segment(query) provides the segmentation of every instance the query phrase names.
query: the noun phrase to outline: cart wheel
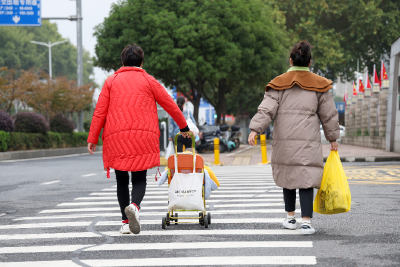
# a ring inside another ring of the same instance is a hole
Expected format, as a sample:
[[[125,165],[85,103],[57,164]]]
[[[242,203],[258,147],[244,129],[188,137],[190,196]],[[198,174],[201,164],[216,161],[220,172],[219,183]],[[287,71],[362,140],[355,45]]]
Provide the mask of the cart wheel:
[[[175,225],[179,224],[177,223],[178,221],[178,213],[175,213],[175,219],[176,217],[175,221]]]
[[[199,218],[200,216],[199,220],[199,224],[202,226],[204,226],[204,220],[203,213],[199,213]]]
[[[211,213],[207,213],[208,224],[211,224]]]
[[[205,228],[208,228],[208,220],[207,216],[208,218],[207,214],[205,217],[204,215],[204,224]]]
[[[162,219],[162,229],[165,229],[166,227],[166,219],[164,216]]]

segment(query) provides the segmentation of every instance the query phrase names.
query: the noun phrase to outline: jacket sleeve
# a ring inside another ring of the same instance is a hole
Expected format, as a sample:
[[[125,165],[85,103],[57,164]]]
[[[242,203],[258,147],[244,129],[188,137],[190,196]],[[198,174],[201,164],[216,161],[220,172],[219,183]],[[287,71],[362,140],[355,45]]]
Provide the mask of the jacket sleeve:
[[[257,114],[251,120],[249,128],[253,131],[257,132],[258,134],[262,134],[269,125],[274,118],[277,112],[279,105],[279,92],[273,89],[269,89],[265,94],[263,100],[259,106]]]
[[[105,121],[109,106],[110,94],[110,81],[111,80],[107,79],[103,87],[96,105],[91,124],[87,142],[90,143],[97,144],[98,142],[99,135],[101,131],[104,126]]]
[[[171,116],[182,132],[190,131],[187,125],[186,120],[181,111],[177,105],[170,96],[162,85],[153,77],[147,74],[144,74],[148,77],[146,77],[150,83],[153,93],[155,99],[158,104]]]
[[[332,95],[329,91],[322,93],[317,93],[318,99],[318,108],[317,112],[323,128],[326,139],[331,142],[336,141],[340,136],[340,132],[338,112],[335,105]]]

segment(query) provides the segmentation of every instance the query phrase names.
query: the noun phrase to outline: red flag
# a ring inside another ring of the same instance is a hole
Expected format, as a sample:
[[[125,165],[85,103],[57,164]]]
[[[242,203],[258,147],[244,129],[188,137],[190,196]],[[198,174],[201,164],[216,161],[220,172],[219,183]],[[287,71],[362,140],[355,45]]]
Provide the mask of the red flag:
[[[371,89],[371,87],[368,75],[366,75],[366,80],[367,80],[366,84],[366,88],[369,89]]]
[[[345,106],[347,106],[347,98],[348,100],[347,88],[345,88],[345,93],[344,94],[343,101],[345,102]]]
[[[373,84],[379,84],[381,87],[381,83],[377,75],[375,64],[374,63],[374,68],[373,75],[374,79],[373,80]]]
[[[353,81],[353,96],[357,96],[357,92],[355,83]]]
[[[359,88],[358,92],[363,93],[365,92],[365,89],[361,79],[359,81]]]
[[[381,76],[381,81],[383,80],[387,80],[388,78],[385,68],[383,61],[382,61]]]

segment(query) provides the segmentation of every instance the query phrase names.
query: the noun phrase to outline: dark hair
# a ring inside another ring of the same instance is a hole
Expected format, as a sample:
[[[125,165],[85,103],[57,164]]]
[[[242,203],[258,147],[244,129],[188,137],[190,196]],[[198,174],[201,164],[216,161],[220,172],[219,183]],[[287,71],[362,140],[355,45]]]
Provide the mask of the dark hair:
[[[308,67],[310,63],[311,59],[311,48],[312,48],[311,44],[306,41],[301,41],[301,42],[295,45],[292,49],[290,55],[291,60],[292,58],[293,66],[295,66]]]
[[[179,98],[178,96],[176,102],[181,111],[183,111],[183,107],[186,101],[186,100],[183,96],[179,96]]]
[[[126,46],[122,52],[121,55],[121,62],[122,62],[124,66],[131,66],[140,67],[144,59],[144,53],[141,47],[139,46],[134,43],[134,44]]]

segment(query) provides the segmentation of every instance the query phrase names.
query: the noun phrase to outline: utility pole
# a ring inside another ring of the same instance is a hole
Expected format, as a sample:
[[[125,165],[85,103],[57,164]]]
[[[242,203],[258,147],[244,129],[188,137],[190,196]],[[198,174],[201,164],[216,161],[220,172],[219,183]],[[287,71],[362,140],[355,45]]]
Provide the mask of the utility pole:
[[[64,20],[77,21],[77,86],[79,87],[83,85],[83,57],[82,34],[82,19],[81,0],[76,0],[76,16],[62,17],[42,17],[42,20]],[[79,132],[83,132],[83,110],[79,112],[78,125],[78,130]]]
[[[81,0],[76,0],[76,7],[77,29],[77,86],[79,87],[83,85],[83,55],[82,34],[82,15],[81,4]],[[78,130],[79,132],[83,132],[83,110],[79,111]]]

